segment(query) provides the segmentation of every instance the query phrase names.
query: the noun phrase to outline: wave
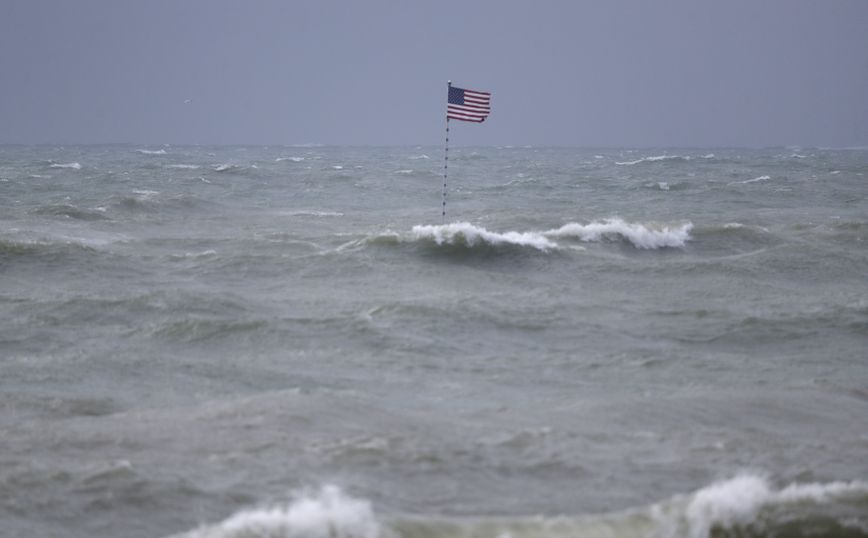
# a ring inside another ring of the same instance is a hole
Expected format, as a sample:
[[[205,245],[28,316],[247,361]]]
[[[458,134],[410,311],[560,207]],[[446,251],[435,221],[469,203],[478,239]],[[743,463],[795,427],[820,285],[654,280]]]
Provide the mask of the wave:
[[[199,169],[200,167],[199,165],[187,164],[170,164],[165,166],[168,168],[177,169]]]
[[[427,170],[401,169],[392,172],[397,175],[412,177],[440,177],[440,174]]]
[[[518,232],[512,231],[503,233],[491,232],[484,228],[475,226],[467,222],[459,222],[442,225],[417,225],[412,228],[413,241],[432,241],[437,245],[454,245],[468,247],[483,245],[496,247],[505,245],[523,247],[530,247],[544,252],[558,248],[558,245],[539,232]]]
[[[80,240],[45,240],[23,241],[0,239],[0,261],[6,262],[19,261],[31,261],[35,259],[46,261],[56,261],[83,254],[91,254],[97,251],[93,247]]]
[[[279,213],[282,215],[295,217],[299,216],[322,217],[341,217],[345,214],[341,212],[330,211],[310,210],[293,210]]]
[[[742,184],[749,184],[764,181],[770,180],[772,178],[767,175],[762,175],[764,176],[759,176],[755,178],[746,180],[729,183],[729,185]]]
[[[247,537],[288,538],[497,538],[575,538],[604,536],[614,538],[757,538],[769,536],[868,537],[868,484],[859,481],[822,483],[794,484],[778,488],[763,476],[743,474],[730,479],[714,483],[691,494],[678,496],[645,507],[599,515],[546,517],[542,516],[453,518],[447,517],[377,517],[369,500],[348,496],[335,486],[325,486],[318,490],[299,493],[287,504],[242,511],[215,525],[206,525],[179,535],[174,538],[240,538]]]
[[[585,242],[625,241],[636,248],[648,250],[683,247],[691,239],[690,232],[694,224],[687,222],[672,225],[651,223],[630,223],[618,218],[614,218],[583,224],[572,222],[555,229],[543,231],[517,231],[497,232],[466,222],[458,222],[440,225],[417,225],[413,227],[409,236],[390,232],[366,239],[368,243],[383,244],[407,243],[428,244],[439,247],[445,246],[463,249],[529,248],[543,252],[548,252],[566,249],[583,250],[583,247],[564,242],[571,240]]]
[[[300,162],[304,161],[304,157],[281,157],[275,159],[275,162],[291,161],[292,162]]]
[[[163,149],[155,150],[137,149],[136,152],[146,155],[165,155],[168,153]]]
[[[675,225],[630,223],[618,218],[613,218],[594,222],[584,225],[576,223],[569,223],[556,230],[550,230],[544,233],[547,237],[568,238],[576,238],[585,242],[597,242],[605,240],[626,240],[637,248],[644,249],[677,248],[684,247],[687,241],[691,239],[690,232],[693,227],[692,222],[686,222]]]
[[[30,212],[40,215],[69,218],[79,220],[91,221],[100,220],[106,220],[108,217],[101,210],[90,211],[82,209],[70,204],[50,204],[37,207]]]
[[[614,164],[625,166],[631,166],[646,163],[675,162],[686,162],[692,159],[688,156],[661,155],[659,156],[650,156],[641,158],[633,161],[617,162]]]
[[[245,168],[244,166],[229,163],[225,163],[214,166],[213,170],[216,172],[233,172],[241,170]]]
[[[52,163],[49,168],[62,169],[70,169],[79,170],[83,167],[80,163],[76,162],[69,163]]]

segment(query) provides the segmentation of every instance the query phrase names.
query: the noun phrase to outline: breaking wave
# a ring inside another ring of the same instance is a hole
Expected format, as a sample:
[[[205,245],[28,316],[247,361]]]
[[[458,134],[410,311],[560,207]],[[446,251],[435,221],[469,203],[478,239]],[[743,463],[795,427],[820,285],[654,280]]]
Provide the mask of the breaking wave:
[[[287,161],[296,162],[300,162],[304,161],[304,157],[280,157],[275,159],[275,162],[282,162]]]
[[[542,516],[453,518],[445,517],[411,517],[377,518],[369,501],[348,496],[335,486],[326,486],[317,491],[299,493],[287,504],[242,511],[217,524],[198,528],[174,538],[468,538],[575,538],[604,536],[614,538],[754,538],[780,536],[829,538],[843,536],[854,538],[868,537],[868,484],[861,482],[845,482],[793,484],[777,489],[766,477],[745,474],[710,485],[691,494],[677,496],[649,506],[600,515],[546,517]]]
[[[544,252],[564,248],[556,240],[577,240],[583,242],[626,241],[636,248],[649,250],[665,248],[683,248],[689,239],[693,223],[687,222],[673,225],[630,223],[618,218],[612,218],[587,224],[569,223],[558,228],[545,231],[531,231],[525,232],[511,231],[499,233],[465,222],[460,222],[441,225],[417,225],[412,228],[412,241],[432,241],[437,245],[453,245],[471,247],[478,245],[530,247]]]
[[[637,248],[644,249],[676,248],[683,247],[690,238],[690,232],[693,227],[692,222],[686,222],[674,225],[664,224],[652,224],[630,223],[618,218],[613,218],[593,222],[586,225],[575,223],[569,223],[558,229],[545,232],[546,237],[567,238],[575,238],[585,242],[597,242],[605,240],[626,240]]]
[[[82,167],[80,163],[76,162],[69,163],[52,163],[49,168],[62,169],[69,169],[80,170]]]
[[[168,153],[164,150],[166,149],[153,150],[141,149],[137,149],[136,152],[137,152],[144,155],[165,155]]]
[[[518,232],[512,231],[503,233],[491,232],[482,227],[478,227],[466,222],[459,222],[442,225],[415,225],[412,230],[413,240],[423,240],[432,241],[438,245],[457,245],[471,247],[480,244],[492,246],[506,245],[535,248],[542,251],[546,251],[558,248],[558,245],[539,232]]]
[[[685,162],[690,161],[691,157],[687,156],[661,155],[659,156],[650,156],[631,161],[617,162],[614,164],[625,166],[631,166],[646,163],[675,162]]]
[[[347,496],[336,486],[325,486],[318,492],[298,494],[294,501],[287,505],[243,511],[212,527],[204,527],[179,536],[178,538],[336,538],[377,538],[387,535],[376,517],[368,501]]]
[[[168,167],[166,168],[179,169],[188,169],[192,170],[195,169],[199,169],[200,167],[199,165],[191,164],[171,164],[166,166]]]
[[[85,210],[70,204],[46,204],[38,207],[32,210],[32,213],[45,216],[60,217],[87,221],[104,220],[108,218],[103,211],[95,210]]]

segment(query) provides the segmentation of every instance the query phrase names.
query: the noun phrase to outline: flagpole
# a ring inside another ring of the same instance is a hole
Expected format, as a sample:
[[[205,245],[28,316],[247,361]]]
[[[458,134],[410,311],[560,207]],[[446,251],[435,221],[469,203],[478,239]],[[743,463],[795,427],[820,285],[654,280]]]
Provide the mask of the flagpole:
[[[446,132],[444,158],[444,177],[442,197],[442,224],[445,224],[446,208],[447,188],[448,166],[448,153],[449,131],[449,117],[447,111],[446,124]],[[451,80],[448,81],[447,104],[449,97],[449,92],[451,89]]]

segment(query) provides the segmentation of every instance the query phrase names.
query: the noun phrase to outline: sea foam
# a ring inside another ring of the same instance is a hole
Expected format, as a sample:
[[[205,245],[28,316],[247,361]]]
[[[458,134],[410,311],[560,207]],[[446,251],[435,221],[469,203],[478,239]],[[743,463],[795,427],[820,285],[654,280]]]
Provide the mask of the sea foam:
[[[694,224],[688,222],[672,225],[630,223],[618,218],[614,218],[583,224],[572,222],[555,229],[544,231],[518,231],[494,232],[467,222],[459,222],[441,225],[417,225],[412,228],[412,240],[432,240],[438,245],[460,245],[471,247],[478,245],[531,247],[544,252],[564,248],[555,241],[559,239],[574,239],[584,242],[600,242],[608,240],[625,240],[637,248],[644,249],[677,248],[683,247],[690,238],[690,232]]]
[[[316,491],[297,494],[294,500],[286,504],[242,511],[217,524],[203,526],[173,538],[396,538],[400,536],[426,536],[434,538],[488,537],[539,538],[568,538],[579,536],[674,538],[710,538],[714,536],[779,536],[838,535],[833,531],[852,530],[847,536],[862,536],[865,530],[860,516],[848,515],[847,505],[859,505],[868,493],[868,485],[864,481],[798,484],[777,488],[761,475],[742,474],[712,484],[689,494],[676,496],[652,505],[604,514],[548,517],[534,516],[454,518],[442,517],[403,517],[378,520],[369,501],[348,496],[335,486],[325,486]]]
[[[347,496],[336,486],[325,486],[318,491],[299,494],[294,501],[286,505],[243,511],[214,526],[201,528],[179,536],[185,538],[245,538],[249,537],[268,538],[377,538],[383,535],[380,524],[375,517],[368,501]]]
[[[852,496],[863,497],[868,493],[868,484],[861,482],[834,482],[828,483],[794,484],[778,489],[771,485],[766,477],[753,474],[742,474],[733,478],[714,483],[696,492],[689,497],[678,519],[686,525],[686,533],[675,532],[676,536],[684,534],[692,538],[704,538],[712,535],[713,528],[731,529],[748,525],[759,520],[759,515],[764,509],[804,503],[817,504],[824,504]]]
[[[665,225],[630,223],[618,218],[612,218],[587,224],[569,223],[557,229],[549,230],[543,234],[548,237],[567,238],[575,238],[585,242],[597,242],[608,239],[616,239],[623,238],[636,247],[642,249],[653,249],[683,247],[690,238],[690,232],[693,226],[692,222],[687,222],[675,225]]]
[[[54,163],[50,165],[51,168],[62,169],[69,169],[80,170],[82,166],[77,162],[72,162],[70,163]]]
[[[423,239],[432,240],[438,245],[464,245],[472,247],[478,244],[485,244],[493,246],[510,245],[535,248],[542,251],[546,251],[557,248],[557,244],[538,232],[521,232],[511,231],[503,233],[492,232],[480,227],[475,226],[467,222],[458,222],[442,225],[418,225],[413,227],[412,232],[416,240]]]
[[[689,161],[690,157],[670,155],[661,155],[659,156],[650,156],[631,161],[620,162],[616,162],[615,165],[631,166],[643,163],[672,162],[678,162]]]

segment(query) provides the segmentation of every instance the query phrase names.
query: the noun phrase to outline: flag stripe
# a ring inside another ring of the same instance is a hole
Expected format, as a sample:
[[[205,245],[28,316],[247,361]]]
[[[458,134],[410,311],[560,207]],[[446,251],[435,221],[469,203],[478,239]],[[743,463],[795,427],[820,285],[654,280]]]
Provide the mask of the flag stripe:
[[[481,109],[456,105],[449,105],[447,110],[452,110],[458,112],[463,112],[471,114],[483,115],[487,115],[490,111],[487,109]]]
[[[487,107],[471,106],[463,105],[465,106],[459,105],[451,104],[447,106],[451,109],[455,109],[464,110],[471,112],[480,112],[489,113],[491,108]]]

